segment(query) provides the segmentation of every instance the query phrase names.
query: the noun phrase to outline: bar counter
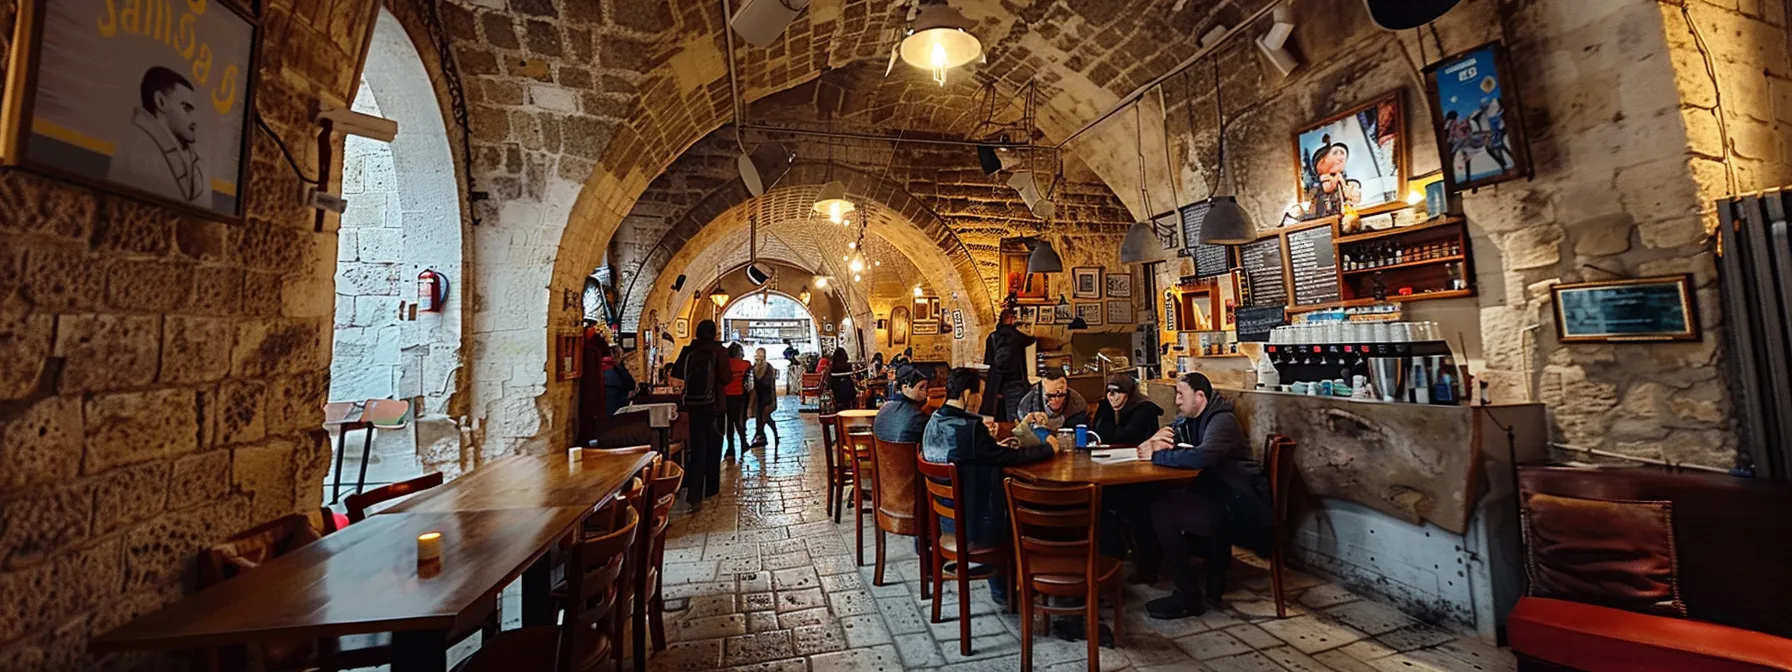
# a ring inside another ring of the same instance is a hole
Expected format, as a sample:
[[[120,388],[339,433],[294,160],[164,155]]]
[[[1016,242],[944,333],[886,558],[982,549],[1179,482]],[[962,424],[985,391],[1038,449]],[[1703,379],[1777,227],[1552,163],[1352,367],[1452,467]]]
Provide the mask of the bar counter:
[[[1330,576],[1355,592],[1376,597],[1419,619],[1474,632],[1490,642],[1523,589],[1522,553],[1511,458],[1515,451],[1521,461],[1537,461],[1544,454],[1547,429],[1543,405],[1440,406],[1219,388],[1219,395],[1234,402],[1235,412],[1257,452],[1271,433],[1286,434],[1296,441],[1297,484],[1291,506],[1292,546],[1299,565]],[[1174,386],[1156,379],[1147,386],[1152,398],[1167,409],[1174,409]]]

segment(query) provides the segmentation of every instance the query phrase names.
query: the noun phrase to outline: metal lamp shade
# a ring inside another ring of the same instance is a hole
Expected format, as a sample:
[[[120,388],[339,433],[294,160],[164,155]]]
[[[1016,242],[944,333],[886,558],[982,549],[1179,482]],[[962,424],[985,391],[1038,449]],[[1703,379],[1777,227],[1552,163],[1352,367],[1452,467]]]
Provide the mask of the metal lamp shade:
[[[831,181],[824,185],[813,207],[815,211],[829,217],[830,221],[838,223],[843,216],[854,211],[855,207],[846,197],[846,189],[840,181]]]
[[[1119,253],[1119,258],[1122,263],[1146,263],[1162,261],[1164,257],[1162,245],[1151,223],[1143,221],[1137,221],[1130,226]]]
[[[718,309],[726,306],[732,296],[719,288],[711,291],[708,297]]]
[[[1213,245],[1235,245],[1248,243],[1256,238],[1256,228],[1249,215],[1237,202],[1235,196],[1214,196],[1209,199],[1210,206],[1203,223],[1199,243]]]
[[[753,196],[761,196],[784,176],[790,169],[794,156],[779,143],[771,142],[755,148],[751,153],[738,155],[737,166],[744,184]]]
[[[928,70],[957,68],[982,57],[982,44],[967,31],[973,24],[948,5],[923,5],[911,28],[912,32],[899,43],[900,58],[913,67]]]
[[[1027,270],[1028,274],[1062,272],[1063,268],[1061,258],[1050,243],[1045,241],[1039,241],[1035,243],[1027,264]]]
[[[1068,330],[1083,330],[1089,328],[1087,321],[1083,318],[1079,316],[1074,318],[1068,325]]]

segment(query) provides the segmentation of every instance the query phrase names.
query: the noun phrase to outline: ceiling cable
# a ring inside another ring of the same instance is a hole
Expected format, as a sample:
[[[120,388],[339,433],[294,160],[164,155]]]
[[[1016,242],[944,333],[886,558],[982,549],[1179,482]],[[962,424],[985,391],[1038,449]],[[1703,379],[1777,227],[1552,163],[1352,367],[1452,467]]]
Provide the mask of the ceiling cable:
[[[743,154],[747,153],[742,135],[743,129],[747,122],[744,102],[742,102],[735,65],[733,31],[727,25],[733,14],[731,0],[721,0],[724,11],[722,22],[727,52],[726,58],[730,89],[730,99],[735,139],[738,147]]]

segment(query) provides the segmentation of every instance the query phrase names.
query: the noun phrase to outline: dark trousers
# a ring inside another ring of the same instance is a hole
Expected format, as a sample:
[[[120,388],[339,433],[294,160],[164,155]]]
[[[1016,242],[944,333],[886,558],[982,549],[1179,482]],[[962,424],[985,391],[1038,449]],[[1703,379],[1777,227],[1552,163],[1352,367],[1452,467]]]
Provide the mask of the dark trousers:
[[[772,419],[772,414],[775,408],[775,401],[768,404],[761,405],[756,414],[756,422],[755,443],[763,441],[766,435],[767,426],[771,427],[772,436],[776,439],[778,435],[777,428]]]
[[[688,488],[687,501],[694,504],[700,502],[706,497],[718,494],[721,471],[721,449],[726,415],[712,408],[689,410],[689,439],[686,449],[688,453],[685,461],[687,472],[684,482]]]
[[[726,420],[727,424],[724,433],[731,450],[735,442],[735,438],[738,437],[738,444],[741,450],[745,450],[747,442],[746,435],[746,428],[747,396],[743,395],[730,395],[725,397],[727,415]]]
[[[1163,569],[1167,570],[1177,591],[1192,599],[1200,599],[1203,593],[1202,583],[1196,576],[1191,564],[1193,550],[1186,535],[1194,535],[1206,541],[1206,548],[1199,549],[1206,558],[1206,591],[1215,598],[1224,593],[1226,572],[1231,560],[1231,543],[1221,508],[1212,497],[1195,489],[1175,488],[1163,491],[1152,508],[1153,522],[1157,540],[1162,549]]]
[[[1151,484],[1105,487],[1102,494],[1106,518],[1103,522],[1103,532],[1100,552],[1111,557],[1124,558],[1129,544],[1134,555],[1133,560],[1146,574],[1154,573],[1161,563],[1164,554],[1153,523],[1153,504],[1162,488]]]

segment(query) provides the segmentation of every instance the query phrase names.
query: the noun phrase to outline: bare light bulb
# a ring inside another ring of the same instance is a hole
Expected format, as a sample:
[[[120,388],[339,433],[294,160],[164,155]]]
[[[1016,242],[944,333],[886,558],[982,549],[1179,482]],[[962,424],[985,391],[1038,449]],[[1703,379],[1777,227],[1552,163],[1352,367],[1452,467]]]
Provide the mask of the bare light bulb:
[[[933,78],[942,88],[946,82],[947,65],[949,61],[944,44],[940,42],[935,42],[932,47],[930,59],[933,70]]]
[[[849,242],[848,245],[849,250],[856,249],[857,247],[857,243],[855,242]]]
[[[837,202],[829,204],[829,213],[828,215],[831,222],[838,223],[842,223],[844,214],[841,205]]]
[[[854,281],[856,282],[860,282],[861,281],[861,277],[860,275],[855,273],[854,277]]]
[[[856,258],[851,260],[849,267],[855,274],[860,272],[865,269],[862,260]]]

